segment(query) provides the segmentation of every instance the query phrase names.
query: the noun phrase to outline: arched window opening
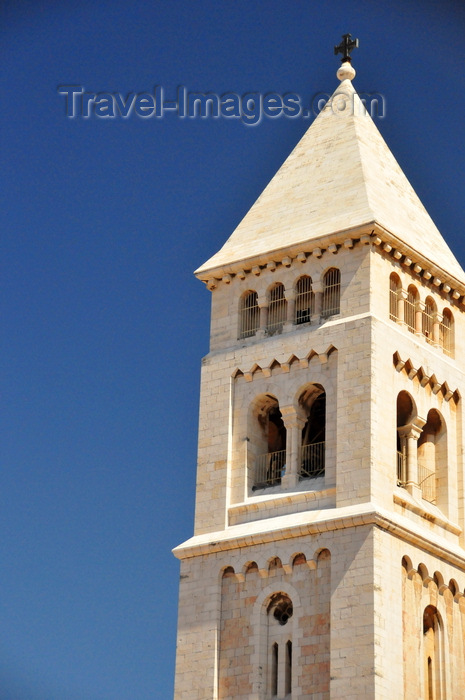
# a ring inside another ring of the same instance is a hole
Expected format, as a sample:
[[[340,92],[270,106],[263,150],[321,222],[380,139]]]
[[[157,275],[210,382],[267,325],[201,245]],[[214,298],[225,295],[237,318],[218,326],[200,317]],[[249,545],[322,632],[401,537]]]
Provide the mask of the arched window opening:
[[[292,692],[292,648],[291,625],[290,621],[293,615],[293,605],[291,599],[284,593],[280,592],[273,595],[270,600],[266,610],[267,614],[268,684],[267,697],[271,699],[288,697]]]
[[[407,293],[407,297],[404,303],[404,308],[405,322],[409,331],[415,334],[416,328],[416,309],[418,298],[419,298],[417,288],[413,285],[409,285]]]
[[[402,391],[398,394],[397,401],[397,432],[396,436],[397,440],[397,482],[398,486],[405,486],[407,479],[407,434],[406,427],[411,424],[415,413],[415,409],[412,398],[406,391]]]
[[[286,644],[286,652],[285,675],[285,692],[288,696],[292,691],[292,641],[288,640]]]
[[[445,426],[438,411],[432,408],[428,413],[427,420],[418,441],[418,482],[422,492],[422,497],[429,502],[435,504],[437,503],[437,499],[438,477],[441,469],[443,472],[446,462],[446,443]]]
[[[277,696],[278,690],[278,674],[279,652],[279,648],[277,643],[273,643],[271,651],[271,692],[273,697]]]
[[[429,296],[425,302],[425,307],[422,314],[422,332],[426,339],[430,343],[434,343],[434,323],[436,312],[436,306],[433,300]]]
[[[441,656],[442,652],[441,647],[441,628],[438,611],[434,605],[428,605],[425,609],[423,615],[423,640],[424,686],[423,698],[426,700],[440,700],[444,697],[443,688],[443,665]]]
[[[299,399],[299,403],[307,416],[307,420],[302,431],[301,454],[300,459],[300,478],[315,478],[324,475],[325,471],[325,435],[326,413],[326,394],[322,387],[318,385],[310,385],[303,393]]]
[[[239,338],[242,339],[254,336],[259,328],[260,318],[260,312],[258,304],[257,291],[250,290],[243,295],[240,302],[240,325]]]
[[[295,324],[300,325],[298,324],[310,323],[314,310],[315,303],[314,296],[312,289],[312,278],[307,275],[303,275],[297,282],[295,290],[296,294],[295,299]]]
[[[323,282],[322,316],[326,318],[332,315],[339,314],[340,312],[340,270],[336,268],[331,268],[324,274]]]
[[[440,343],[443,349],[444,353],[453,358],[454,347],[453,326],[453,318],[452,314],[450,310],[446,308],[443,312],[443,319],[440,325]]]
[[[287,303],[284,292],[284,284],[279,283],[271,288],[269,295],[268,319],[267,328],[268,335],[281,332],[287,317]]]
[[[285,472],[286,466],[286,430],[278,402],[272,395],[265,395],[258,404],[252,418],[253,423],[252,428],[251,450],[255,457],[255,468],[254,489],[281,484],[281,479]]]
[[[398,304],[399,296],[399,292],[401,288],[400,279],[396,273],[391,273],[390,278],[390,286],[389,309],[389,316],[391,320],[395,321],[399,321]]]

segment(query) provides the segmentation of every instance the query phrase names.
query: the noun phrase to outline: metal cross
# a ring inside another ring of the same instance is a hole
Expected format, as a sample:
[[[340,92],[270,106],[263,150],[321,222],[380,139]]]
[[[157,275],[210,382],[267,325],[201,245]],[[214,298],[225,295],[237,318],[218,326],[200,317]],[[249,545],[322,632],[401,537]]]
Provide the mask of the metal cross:
[[[351,62],[350,54],[353,49],[359,47],[359,39],[351,39],[351,33],[342,35],[342,41],[339,45],[334,47],[334,54],[342,53],[343,55],[342,62]]]

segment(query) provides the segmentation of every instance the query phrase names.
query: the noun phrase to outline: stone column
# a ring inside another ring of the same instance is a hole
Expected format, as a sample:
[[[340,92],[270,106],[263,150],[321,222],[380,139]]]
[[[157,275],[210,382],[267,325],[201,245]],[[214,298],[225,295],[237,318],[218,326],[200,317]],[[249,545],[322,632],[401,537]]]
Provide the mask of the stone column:
[[[312,283],[312,290],[314,294],[314,316],[317,322],[319,322],[322,313],[323,299],[323,285],[321,281]],[[313,321],[313,316],[311,320]]]
[[[397,307],[398,323],[405,325],[405,301],[407,298],[408,293],[404,290],[400,289],[398,292],[398,303]]]
[[[290,327],[294,324],[295,320],[295,303],[296,301],[294,289],[293,288],[285,291],[285,296],[287,303],[287,316],[286,321],[284,325],[286,330],[290,330]]]
[[[422,431],[423,427],[427,421],[417,416],[411,423],[398,429],[401,439],[405,439],[407,456],[406,475],[406,489],[413,495],[421,497],[421,492],[418,483],[417,443]]]
[[[440,342],[440,325],[443,319],[443,317],[440,313],[436,312],[433,315],[433,343],[435,347],[440,347],[441,343]]]
[[[302,431],[306,421],[298,414],[294,406],[285,406],[280,408],[284,424],[286,428],[286,472],[282,479],[282,486],[286,489],[291,489],[297,486],[299,479],[299,461],[302,438]]]
[[[421,301],[417,301],[415,305],[415,335],[422,335],[422,319],[423,313],[425,309],[425,304]]]
[[[269,305],[267,297],[258,297],[257,303],[259,307],[260,313],[260,320],[259,329],[257,333],[257,337],[265,337],[268,321],[268,307]]]

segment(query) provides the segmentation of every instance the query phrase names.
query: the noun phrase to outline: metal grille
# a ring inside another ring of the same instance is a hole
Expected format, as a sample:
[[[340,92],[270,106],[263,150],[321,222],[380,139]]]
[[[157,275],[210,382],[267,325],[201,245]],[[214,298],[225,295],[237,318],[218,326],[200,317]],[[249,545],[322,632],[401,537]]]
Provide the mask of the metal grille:
[[[390,280],[390,307],[389,316],[391,320],[398,321],[398,283],[395,278],[391,277]]]
[[[427,300],[425,305],[425,309],[422,314],[422,332],[426,339],[428,343],[433,343],[433,332],[434,318],[435,308],[433,302]]]
[[[401,451],[397,451],[397,484],[400,486],[404,486],[406,482],[406,462],[405,455]]]
[[[325,441],[308,445],[301,446],[300,475],[303,478],[315,478],[324,474],[325,470]]]
[[[404,314],[405,320],[407,327],[410,332],[415,333],[415,327],[416,305],[416,300],[415,295],[410,290],[407,295],[407,298],[404,303]]]
[[[303,276],[297,281],[296,288],[295,313],[295,324],[311,323],[311,318],[314,313],[314,294],[312,290],[312,279],[308,276]]]
[[[422,497],[427,501],[434,504],[436,503],[436,483],[435,472],[426,468],[425,466],[418,465],[418,473],[419,485],[421,489],[422,493]]]
[[[448,356],[452,356],[453,352],[452,322],[452,319],[446,314],[444,314],[442,322],[440,324],[440,342],[442,346],[443,350]]]
[[[284,296],[284,284],[278,284],[271,289],[268,312],[268,319],[267,330],[269,334],[280,332],[286,320],[287,312],[287,302]]]
[[[323,317],[327,317],[336,314],[340,313],[340,269],[332,268],[326,272],[323,282],[324,287],[323,292],[322,315]]]
[[[284,476],[286,468],[286,450],[268,453],[260,455],[256,458],[256,463],[255,484],[254,488],[258,488],[267,486],[280,484],[282,476]]]
[[[259,321],[260,313],[257,301],[257,293],[254,291],[249,291],[242,299],[240,313],[240,331],[239,338],[246,338],[255,335],[255,334],[259,327]]]

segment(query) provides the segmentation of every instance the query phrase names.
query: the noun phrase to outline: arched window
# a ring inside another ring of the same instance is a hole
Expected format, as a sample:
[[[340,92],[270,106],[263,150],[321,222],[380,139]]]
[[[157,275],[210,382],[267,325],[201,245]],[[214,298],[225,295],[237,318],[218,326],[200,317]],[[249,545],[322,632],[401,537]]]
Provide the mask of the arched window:
[[[322,316],[327,317],[340,313],[340,270],[336,268],[330,268],[325,274],[323,278]]]
[[[433,343],[434,339],[434,325],[436,310],[436,305],[434,301],[431,297],[428,297],[425,302],[425,308],[422,314],[422,332],[426,339],[428,343]]]
[[[254,336],[259,327],[259,323],[260,313],[257,298],[257,291],[249,290],[241,297],[240,304],[240,325],[239,338],[246,338]]]
[[[443,349],[444,353],[453,358],[454,348],[454,326],[452,313],[447,307],[443,312],[443,319],[440,325],[440,343]]]
[[[292,633],[290,621],[293,615],[293,605],[291,599],[284,593],[280,592],[271,596],[267,609],[267,643],[268,649],[267,698],[284,698],[290,697],[292,690]]]
[[[444,506],[444,497],[439,498],[442,503],[438,504],[438,490],[445,491],[443,485],[447,464],[447,437],[445,423],[437,409],[431,409],[428,413],[426,422],[418,441],[418,482],[422,492],[422,497],[429,502]]]
[[[281,479],[285,472],[286,464],[286,431],[277,399],[271,395],[264,395],[257,399],[253,407],[249,432],[249,453],[254,464],[254,489],[281,484]]]
[[[418,298],[419,298],[417,288],[413,285],[408,286],[407,298],[404,304],[405,312],[405,322],[409,331],[415,334],[416,328],[416,309]]]
[[[302,431],[302,436],[300,462],[300,478],[314,478],[324,475],[325,471],[325,435],[326,413],[326,395],[322,387],[318,385],[310,385],[303,393],[299,400],[299,404],[304,410],[307,419],[304,427]]]
[[[401,286],[400,279],[396,273],[391,273],[390,278],[390,286],[389,309],[389,316],[391,320],[398,321],[399,317],[398,309],[399,293]]]
[[[412,429],[412,424],[416,414],[416,409],[412,399],[408,392],[403,390],[398,394],[397,401],[397,484],[400,486],[405,486],[407,482],[407,452],[409,447],[407,438]]]
[[[281,332],[287,316],[287,303],[284,292],[284,284],[278,283],[272,287],[269,293],[268,321],[267,326],[267,331],[270,335]]]
[[[424,685],[423,696],[424,700],[443,700],[445,697],[444,680],[443,676],[444,672],[444,665],[442,657],[442,628],[439,614],[435,606],[429,604],[425,609],[423,615],[423,661],[424,667],[423,671]]]
[[[294,320],[297,325],[311,322],[311,318],[314,313],[314,294],[312,290],[312,277],[305,275],[298,279],[295,289],[295,318]]]

